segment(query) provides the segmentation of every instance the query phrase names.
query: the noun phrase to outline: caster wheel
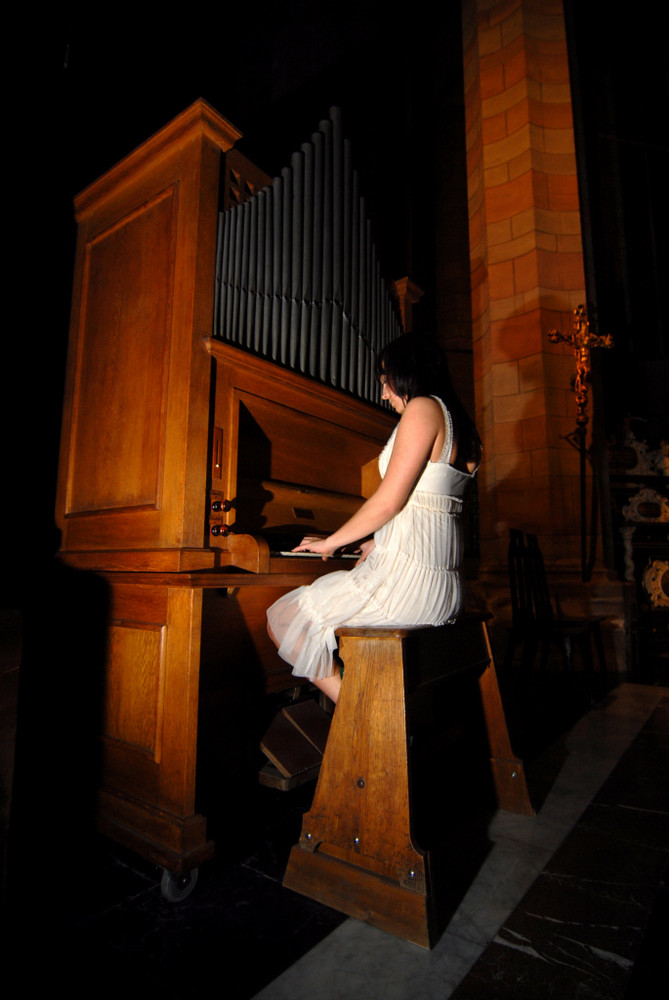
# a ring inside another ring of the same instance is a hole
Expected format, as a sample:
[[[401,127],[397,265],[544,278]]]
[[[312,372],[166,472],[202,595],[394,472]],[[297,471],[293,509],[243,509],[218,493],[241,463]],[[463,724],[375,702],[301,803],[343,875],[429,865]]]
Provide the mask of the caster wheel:
[[[169,902],[180,902],[186,899],[192,892],[196,884],[198,876],[198,869],[196,868],[178,876],[164,868],[161,880],[161,893],[164,899]]]

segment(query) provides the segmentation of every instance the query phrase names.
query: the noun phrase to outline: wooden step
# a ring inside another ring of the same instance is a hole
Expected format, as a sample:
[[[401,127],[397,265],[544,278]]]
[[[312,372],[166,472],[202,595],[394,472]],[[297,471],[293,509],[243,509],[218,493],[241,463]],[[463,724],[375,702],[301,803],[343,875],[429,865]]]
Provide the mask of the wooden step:
[[[323,755],[326,745],[332,717],[326,712],[313,700],[308,700],[295,703],[284,708],[281,712],[303,736]]]
[[[270,763],[259,771],[259,780],[262,784],[287,790],[317,776],[327,740],[331,717],[314,701],[304,701],[287,706],[276,714],[260,743],[260,747]]]

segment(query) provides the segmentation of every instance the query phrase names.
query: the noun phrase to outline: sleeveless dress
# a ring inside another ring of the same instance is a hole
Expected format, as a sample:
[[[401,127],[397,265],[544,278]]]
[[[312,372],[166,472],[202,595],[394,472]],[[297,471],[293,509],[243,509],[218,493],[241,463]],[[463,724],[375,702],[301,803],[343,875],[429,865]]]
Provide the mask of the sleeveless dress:
[[[354,627],[440,625],[455,619],[464,603],[460,570],[463,552],[461,514],[465,492],[476,473],[465,473],[447,464],[454,444],[451,415],[440,399],[434,397],[442,408],[445,424],[445,442],[437,462],[428,461],[414,488],[401,510],[374,534],[375,547],[366,560],[349,571],[335,571],[284,595],[268,609],[267,615],[273,633],[279,643],[279,655],[293,666],[294,675],[316,680],[332,674],[332,657],[337,646],[334,629],[344,625]],[[396,426],[379,458],[379,470],[383,478],[388,467],[397,431]]]

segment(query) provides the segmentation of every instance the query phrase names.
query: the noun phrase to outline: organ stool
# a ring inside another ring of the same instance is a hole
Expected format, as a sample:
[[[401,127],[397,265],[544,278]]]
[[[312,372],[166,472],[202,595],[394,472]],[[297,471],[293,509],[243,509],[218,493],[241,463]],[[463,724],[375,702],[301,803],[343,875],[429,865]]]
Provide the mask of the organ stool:
[[[442,713],[462,726],[461,709],[465,697],[478,704],[481,728],[487,735],[490,776],[499,808],[533,816],[521,761],[512,753],[484,616],[465,616],[453,624],[432,628],[338,628],[337,633],[344,676],[310,812],[305,813],[300,840],[292,849],[283,885],[425,948],[432,948],[442,931],[437,918],[438,888],[431,871],[431,849],[423,849],[416,840],[421,770],[414,759],[441,729]],[[452,786],[436,778],[421,797],[431,799],[445,819],[464,806],[452,793]],[[458,770],[463,758],[447,755],[441,762],[441,774]]]

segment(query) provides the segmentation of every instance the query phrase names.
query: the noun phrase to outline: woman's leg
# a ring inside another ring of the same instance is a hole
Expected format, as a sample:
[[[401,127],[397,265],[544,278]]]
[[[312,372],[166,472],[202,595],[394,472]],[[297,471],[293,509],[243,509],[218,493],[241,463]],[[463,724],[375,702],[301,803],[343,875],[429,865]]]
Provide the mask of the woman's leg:
[[[267,622],[267,631],[268,635],[276,647],[279,648],[280,644],[273,632],[270,625],[269,620]]]
[[[336,704],[341,686],[341,678],[339,669],[333,661],[333,672],[329,677],[314,680],[313,683],[331,700]],[[276,647],[279,648],[280,644],[273,632],[268,620],[267,627],[267,631],[270,638]]]
[[[336,704],[341,686],[341,679],[339,670],[336,666],[332,675],[328,677],[314,680],[313,683],[332,701]]]

